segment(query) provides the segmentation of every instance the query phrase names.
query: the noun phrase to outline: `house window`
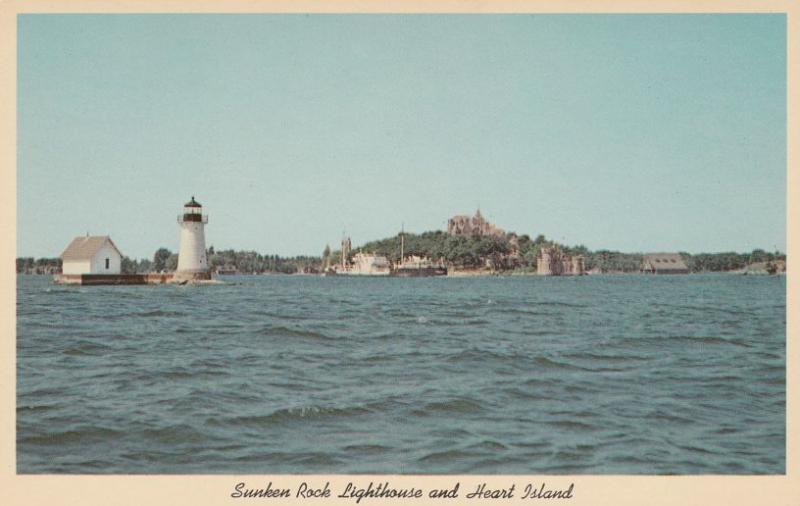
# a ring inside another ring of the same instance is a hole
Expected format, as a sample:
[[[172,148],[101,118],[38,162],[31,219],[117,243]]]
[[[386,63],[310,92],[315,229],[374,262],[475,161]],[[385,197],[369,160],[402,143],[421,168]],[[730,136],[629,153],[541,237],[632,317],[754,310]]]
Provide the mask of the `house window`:
[[[111,259],[107,258],[105,260],[105,269],[108,270],[110,266],[110,260]]]

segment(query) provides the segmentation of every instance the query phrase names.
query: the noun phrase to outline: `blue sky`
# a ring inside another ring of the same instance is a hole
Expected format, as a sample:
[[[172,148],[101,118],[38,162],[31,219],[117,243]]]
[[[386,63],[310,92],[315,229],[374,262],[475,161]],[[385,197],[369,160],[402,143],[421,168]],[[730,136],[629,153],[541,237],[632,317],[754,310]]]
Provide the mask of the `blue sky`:
[[[286,255],[321,253],[326,243],[336,248],[344,230],[356,244],[396,234],[404,222],[407,232],[444,229],[450,215],[473,213],[476,207],[505,230],[549,237],[566,243],[626,251],[748,251],[754,248],[786,250],[786,18],[782,15],[20,15],[18,21],[18,255],[56,257],[76,234],[110,234],[125,255],[150,258],[157,247],[178,248],[177,213],[192,194],[204,205],[211,218],[206,232],[208,245]]]

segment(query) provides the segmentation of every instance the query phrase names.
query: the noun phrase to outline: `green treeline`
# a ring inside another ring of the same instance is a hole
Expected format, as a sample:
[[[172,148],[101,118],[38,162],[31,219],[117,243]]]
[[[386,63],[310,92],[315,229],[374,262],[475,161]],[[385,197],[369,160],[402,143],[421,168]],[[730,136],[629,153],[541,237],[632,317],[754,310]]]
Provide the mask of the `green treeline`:
[[[434,260],[444,259],[449,265],[464,268],[479,268],[487,266],[500,270],[515,270],[528,271],[535,270],[537,257],[543,247],[556,247],[567,255],[584,257],[585,269],[607,273],[630,273],[639,272],[643,257],[643,253],[629,253],[607,250],[591,251],[583,245],[573,246],[561,245],[540,235],[533,239],[526,234],[520,236],[510,233],[503,236],[452,236],[442,231],[417,234],[405,233],[404,246],[406,255],[426,256]],[[785,255],[779,252],[769,253],[760,248],[748,253],[735,253],[731,252],[692,254],[680,252],[691,272],[719,272],[742,269],[753,263],[785,260]],[[392,262],[400,259],[400,236],[369,242],[353,250],[386,255]],[[340,259],[340,250],[330,254],[332,263]]]
[[[35,259],[32,257],[21,257],[16,259],[16,273],[35,274],[51,274],[60,273],[62,262],[60,258],[43,258]]]
[[[709,254],[705,253],[693,255],[686,253],[681,253],[692,272],[737,270],[745,267],[750,264],[755,263],[782,261],[786,261],[786,255],[779,252],[769,253],[762,249],[755,249],[750,253],[738,254],[740,253],[730,252]]]
[[[541,247],[550,244],[542,235],[533,240],[527,234],[516,238],[511,234],[503,236],[452,236],[442,231],[433,231],[420,234],[404,233],[404,254],[427,257],[436,261],[442,259],[449,265],[466,268],[475,268],[490,266],[499,269],[511,269],[519,267],[535,265],[535,259]],[[401,240],[399,236],[369,242],[356,249],[365,252],[385,255],[393,262],[399,261],[401,253]],[[333,254],[340,255],[340,251]]]
[[[209,263],[212,269],[242,274],[251,274],[274,273],[292,274],[300,272],[319,272],[322,260],[318,257],[303,256],[283,257],[276,255],[263,255],[254,251],[236,251],[232,249],[216,251],[212,245],[207,251]],[[124,257],[122,263],[122,273],[139,273],[168,271],[174,271],[177,267],[178,255],[165,248],[160,248],[155,252],[152,260],[144,259],[136,261]]]
[[[427,257],[435,261],[442,260],[450,266],[467,269],[486,268],[510,271],[530,272],[536,270],[536,260],[542,247],[556,247],[568,255],[583,255],[586,269],[605,273],[626,272],[639,272],[643,254],[604,250],[590,251],[584,246],[565,246],[546,239],[542,234],[533,239],[527,235],[479,236],[451,236],[442,231],[432,231],[420,234],[404,233],[404,254]],[[340,262],[342,251],[332,251],[327,245],[320,256],[305,256],[285,257],[231,249],[216,251],[213,246],[207,250],[211,269],[244,274],[279,273],[320,273],[327,266]],[[742,269],[751,264],[786,260],[785,254],[757,249],[749,253],[725,252],[721,253],[681,254],[692,272],[719,272]],[[134,259],[123,257],[121,267],[123,273],[141,273],[176,270],[178,255],[166,248],[159,248],[150,259]],[[25,258],[16,259],[16,272],[30,274],[55,274],[61,271],[61,260],[57,258]],[[401,257],[401,241],[399,236],[368,242],[353,250],[352,254],[359,251],[384,255],[396,263]]]
[[[212,269],[247,274],[275,273],[290,274],[301,272],[308,273],[321,272],[322,261],[320,257],[305,256],[283,257],[276,255],[263,255],[253,251],[235,251],[231,249],[222,251],[215,251],[212,245],[208,250],[208,258]],[[159,248],[154,254],[153,259],[132,259],[124,255],[121,260],[121,273],[127,274],[174,271],[177,267],[178,255],[166,248]],[[16,273],[21,274],[55,274],[61,272],[62,262],[60,258],[45,258],[35,259],[31,257],[16,258]]]
[[[443,259],[448,265],[471,269],[487,267],[499,270],[510,270],[531,271],[536,269],[537,258],[543,247],[558,247],[565,255],[581,255],[585,257],[587,269],[597,266],[605,272],[619,271],[630,272],[638,272],[643,255],[604,251],[592,253],[583,245],[570,247],[558,244],[542,235],[532,238],[526,234],[518,236],[512,233],[499,236],[462,235],[452,236],[442,231],[437,231],[418,234],[404,233],[404,245],[405,255],[418,255],[436,260]],[[368,242],[356,250],[384,255],[392,261],[398,261],[400,257],[401,242],[399,236],[376,241]],[[341,252],[337,251],[333,256],[338,259]]]
[[[231,249],[215,251],[212,245],[208,252],[209,262],[212,268],[238,272],[244,274],[279,273],[287,274],[300,273],[312,273],[321,272],[321,257],[305,256],[283,257],[276,255],[265,255],[252,251],[235,251]]]

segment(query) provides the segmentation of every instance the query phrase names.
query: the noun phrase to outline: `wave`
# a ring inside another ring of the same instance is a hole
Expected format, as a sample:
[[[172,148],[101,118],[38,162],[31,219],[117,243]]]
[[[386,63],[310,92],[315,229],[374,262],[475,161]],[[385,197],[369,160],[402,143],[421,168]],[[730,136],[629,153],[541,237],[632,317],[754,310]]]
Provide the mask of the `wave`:
[[[478,450],[488,452],[496,452],[501,451],[508,450],[508,446],[500,442],[491,440],[485,440],[468,446],[468,449],[474,450]]]
[[[513,398],[524,400],[549,400],[553,397],[552,393],[551,395],[540,394],[537,390],[530,391],[524,390],[520,388],[511,388],[505,392]]]
[[[43,445],[47,446],[63,444],[78,443],[101,440],[106,440],[123,436],[123,432],[103,427],[92,426],[88,426],[83,428],[52,433],[18,437],[18,444]]]
[[[447,362],[467,362],[476,361],[483,362],[495,360],[504,361],[519,359],[527,359],[527,356],[513,352],[505,353],[494,350],[483,350],[475,348],[469,348],[454,354],[449,355],[445,358]]]
[[[565,419],[561,420],[556,420],[539,422],[556,429],[564,429],[572,431],[592,431],[597,429],[600,427],[579,421],[570,419]]]
[[[494,350],[480,350],[475,348],[471,348],[452,355],[447,356],[446,360],[450,363],[469,362],[477,362],[481,363],[494,362],[498,362],[506,365],[520,367],[524,365],[526,369],[535,370],[574,370],[572,371],[584,370],[595,371],[594,369],[590,369],[567,362],[543,356],[534,356],[514,350],[506,352]]]
[[[491,321],[483,318],[477,318],[473,315],[465,317],[443,318],[431,318],[424,316],[420,316],[414,319],[418,323],[430,323],[447,327],[456,326],[479,326],[491,324]]]
[[[749,348],[754,346],[739,339],[727,339],[717,336],[697,336],[675,335],[670,335],[661,337],[626,337],[613,341],[614,344],[642,344],[664,346],[668,345],[673,346],[677,344],[712,345],[730,345]]]
[[[51,411],[51,410],[56,409],[56,406],[48,405],[29,405],[25,406],[17,406],[16,411],[18,413],[24,412],[27,413],[35,413]]]
[[[544,310],[533,310],[524,308],[512,307],[504,307],[497,310],[496,314],[505,315],[518,315],[526,317],[549,317],[554,316],[552,312]]]
[[[472,459],[476,455],[473,453],[455,449],[453,450],[438,451],[429,453],[417,459],[418,462],[423,463],[443,463],[450,464],[454,462],[465,461]]]
[[[193,426],[182,423],[164,427],[146,429],[134,434],[147,440],[154,441],[160,443],[190,443],[207,442],[208,437]]]
[[[621,363],[625,363],[633,361],[638,362],[648,360],[647,357],[635,355],[604,355],[588,352],[583,352],[579,353],[570,353],[562,355],[565,358],[580,360],[585,360],[602,362]]]
[[[694,311],[703,313],[708,312],[714,312],[728,315],[743,316],[747,317],[756,315],[756,312],[747,308],[734,308],[714,306],[703,306],[683,305],[662,303],[661,306],[665,308],[680,309]]]
[[[682,425],[690,425],[698,422],[694,419],[679,415],[675,411],[663,409],[658,409],[645,415],[645,419],[653,420],[656,422],[665,422],[676,423]]]
[[[445,401],[428,403],[423,408],[413,410],[410,414],[417,416],[427,416],[433,414],[463,414],[478,413],[483,411],[483,407],[475,400],[463,399],[453,399]]]
[[[534,301],[529,303],[530,306],[537,307],[553,307],[576,308],[581,308],[590,307],[584,304],[570,303],[560,301]]]
[[[533,361],[535,365],[543,368],[550,369],[578,370],[584,370],[584,369],[575,365],[569,363],[563,362],[558,361],[547,357],[541,356],[536,356]]]
[[[134,313],[130,314],[130,316],[141,318],[160,317],[173,317],[186,316],[187,314],[186,312],[162,310],[158,310],[146,311]]]
[[[312,330],[287,327],[288,326],[271,326],[263,327],[258,333],[262,335],[272,337],[285,337],[308,338],[319,340],[332,340],[336,339],[335,337],[324,333]]]
[[[62,353],[66,355],[75,356],[88,356],[103,355],[110,352],[113,349],[107,345],[85,341],[81,341],[75,345],[65,349]]]
[[[371,413],[370,409],[363,407],[342,408],[309,406],[294,408],[282,408],[265,415],[254,415],[232,416],[213,418],[206,420],[207,425],[222,427],[234,426],[255,427],[290,424],[291,422],[319,420],[333,418],[345,418],[362,416]]]
[[[178,380],[198,378],[203,378],[223,376],[227,376],[228,374],[224,372],[204,369],[183,368],[185,369],[172,370],[160,372],[157,376],[169,380]]]
[[[343,447],[342,450],[346,452],[352,452],[362,454],[374,455],[375,454],[380,454],[391,451],[395,448],[389,446],[378,444],[356,444],[354,445],[348,445]]]

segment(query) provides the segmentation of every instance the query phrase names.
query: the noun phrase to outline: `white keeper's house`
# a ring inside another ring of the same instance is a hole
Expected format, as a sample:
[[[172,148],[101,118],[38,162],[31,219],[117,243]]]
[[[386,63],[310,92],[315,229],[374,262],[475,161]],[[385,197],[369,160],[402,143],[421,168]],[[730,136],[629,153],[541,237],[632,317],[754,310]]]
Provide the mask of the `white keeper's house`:
[[[109,236],[87,236],[77,237],[69,244],[60,257],[62,261],[62,274],[69,275],[94,274],[120,274],[122,254],[112,241]]]

